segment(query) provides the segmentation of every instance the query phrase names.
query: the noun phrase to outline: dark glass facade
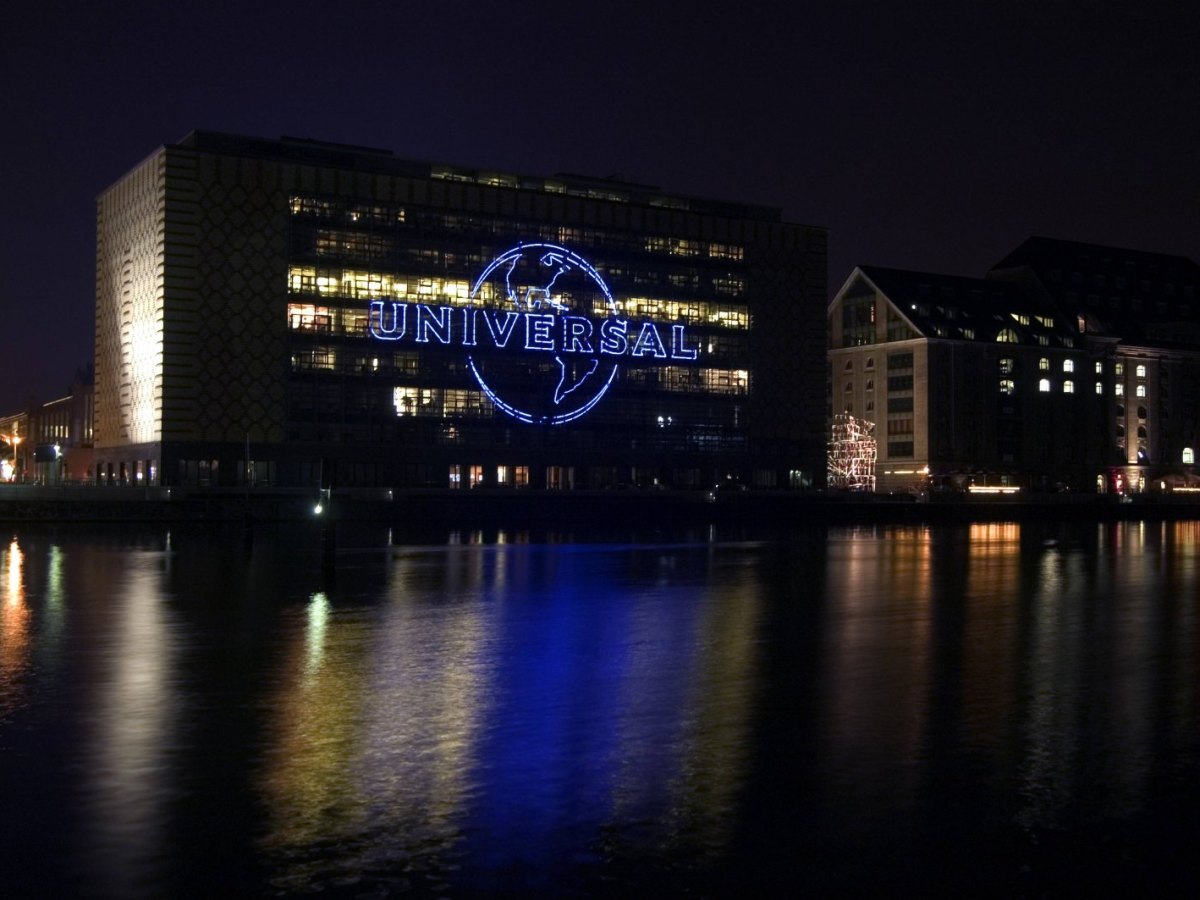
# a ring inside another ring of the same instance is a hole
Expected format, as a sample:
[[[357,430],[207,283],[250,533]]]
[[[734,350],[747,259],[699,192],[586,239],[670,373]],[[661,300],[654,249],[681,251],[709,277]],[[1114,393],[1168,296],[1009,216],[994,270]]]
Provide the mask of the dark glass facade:
[[[171,484],[265,482],[287,486],[607,488],[625,486],[706,487],[727,476],[761,487],[798,487],[823,481],[824,469],[825,232],[781,221],[779,210],[669,196],[646,186],[568,176],[533,178],[401,161],[385,152],[300,141],[270,141],[197,133],[155,155],[102,197],[98,246],[97,464]],[[133,215],[162,217],[154,260],[166,277],[138,279],[136,261],[126,260],[123,283],[148,295],[131,303],[118,285],[120,232],[112,220]],[[138,387],[138,317],[145,319],[161,363]],[[152,181],[139,202],[124,185]]]

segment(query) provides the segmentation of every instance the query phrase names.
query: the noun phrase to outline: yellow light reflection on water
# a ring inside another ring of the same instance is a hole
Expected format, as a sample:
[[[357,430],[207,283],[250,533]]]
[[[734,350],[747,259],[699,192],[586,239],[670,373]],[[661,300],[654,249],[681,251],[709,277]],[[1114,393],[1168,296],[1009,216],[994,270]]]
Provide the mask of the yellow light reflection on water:
[[[4,587],[4,599],[0,606],[0,632],[3,638],[0,648],[0,715],[23,704],[24,693],[23,680],[30,661],[29,609],[25,601],[23,576],[24,554],[15,536],[8,547],[3,551]]]

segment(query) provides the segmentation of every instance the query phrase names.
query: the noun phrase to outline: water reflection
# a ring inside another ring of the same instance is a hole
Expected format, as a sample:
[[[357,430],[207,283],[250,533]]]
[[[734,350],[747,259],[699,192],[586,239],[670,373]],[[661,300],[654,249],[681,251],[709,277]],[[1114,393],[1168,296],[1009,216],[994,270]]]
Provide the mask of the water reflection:
[[[161,554],[130,552],[108,562],[121,570],[94,573],[113,577],[108,584],[112,629],[97,630],[94,639],[107,643],[99,657],[95,698],[90,709],[94,725],[89,756],[89,845],[87,852],[106,895],[137,896],[152,893],[165,859],[168,804],[179,792],[179,773],[173,767],[173,748],[182,737],[178,731],[179,704],[175,666],[178,649],[171,615],[166,608]]]
[[[532,871],[551,886],[565,867],[598,866],[617,855],[674,845],[680,853],[713,854],[728,840],[746,763],[752,716],[761,589],[751,566],[724,573],[727,560],[675,549],[644,553],[478,544],[433,551],[397,550],[382,607],[342,606],[318,593],[303,609],[289,610],[289,659],[279,679],[261,783],[272,823],[264,845],[278,862],[277,888],[368,882],[381,871],[404,871],[388,888],[446,890],[449,876],[470,859],[476,888],[494,887],[515,871],[526,888]],[[322,848],[332,840],[343,849],[332,862]]]
[[[0,569],[3,573],[4,594],[0,601],[0,694],[0,725],[8,714],[22,705],[25,693],[25,679],[30,657],[30,611],[26,602],[23,570],[25,556],[15,536],[0,554]]]
[[[0,881],[13,895],[207,896],[325,891],[340,895],[632,894],[895,895],[946,882],[965,894],[1073,894],[1080,872],[1099,871],[1118,888],[1152,886],[1157,872],[1200,880],[1191,852],[1200,806],[1200,523],[1029,524],[825,529],[775,543],[546,543],[515,533],[460,532],[456,543],[396,547],[383,530],[360,546],[339,543],[336,580],[293,534],[222,537],[197,529],[175,531],[167,554],[161,536],[122,542],[94,532],[25,534],[0,547],[0,790],[15,849]]]

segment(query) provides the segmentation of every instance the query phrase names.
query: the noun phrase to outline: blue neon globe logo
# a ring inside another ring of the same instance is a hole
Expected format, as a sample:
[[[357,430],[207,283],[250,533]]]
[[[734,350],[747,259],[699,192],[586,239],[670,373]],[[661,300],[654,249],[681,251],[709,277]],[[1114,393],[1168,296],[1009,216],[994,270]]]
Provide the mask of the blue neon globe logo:
[[[506,311],[534,316],[544,325],[546,334],[565,332],[569,338],[577,322],[619,315],[619,309],[605,281],[587,260],[562,246],[546,243],[520,244],[496,257],[483,271],[472,288],[471,299],[478,304],[487,284],[491,287],[493,302]],[[597,353],[574,352],[585,346],[593,350],[589,326],[588,342],[577,337],[572,346],[556,347],[550,359],[532,376],[514,380],[511,367],[507,379],[488,371],[486,361],[468,355],[467,364],[479,386],[498,409],[524,423],[554,425],[568,423],[586,414],[601,400],[616,377],[619,366]]]

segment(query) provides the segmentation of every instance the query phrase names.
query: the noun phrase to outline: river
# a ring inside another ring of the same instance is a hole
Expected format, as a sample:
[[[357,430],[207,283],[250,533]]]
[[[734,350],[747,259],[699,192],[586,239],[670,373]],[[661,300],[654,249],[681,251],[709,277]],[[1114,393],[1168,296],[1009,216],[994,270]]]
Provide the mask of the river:
[[[309,527],[10,526],[0,544],[0,888],[4,896],[323,896],[910,895],[941,889],[1006,896],[1161,890],[1200,885],[1200,522],[1034,524],[710,529],[576,533],[396,531],[368,524],[338,526],[333,547]]]

